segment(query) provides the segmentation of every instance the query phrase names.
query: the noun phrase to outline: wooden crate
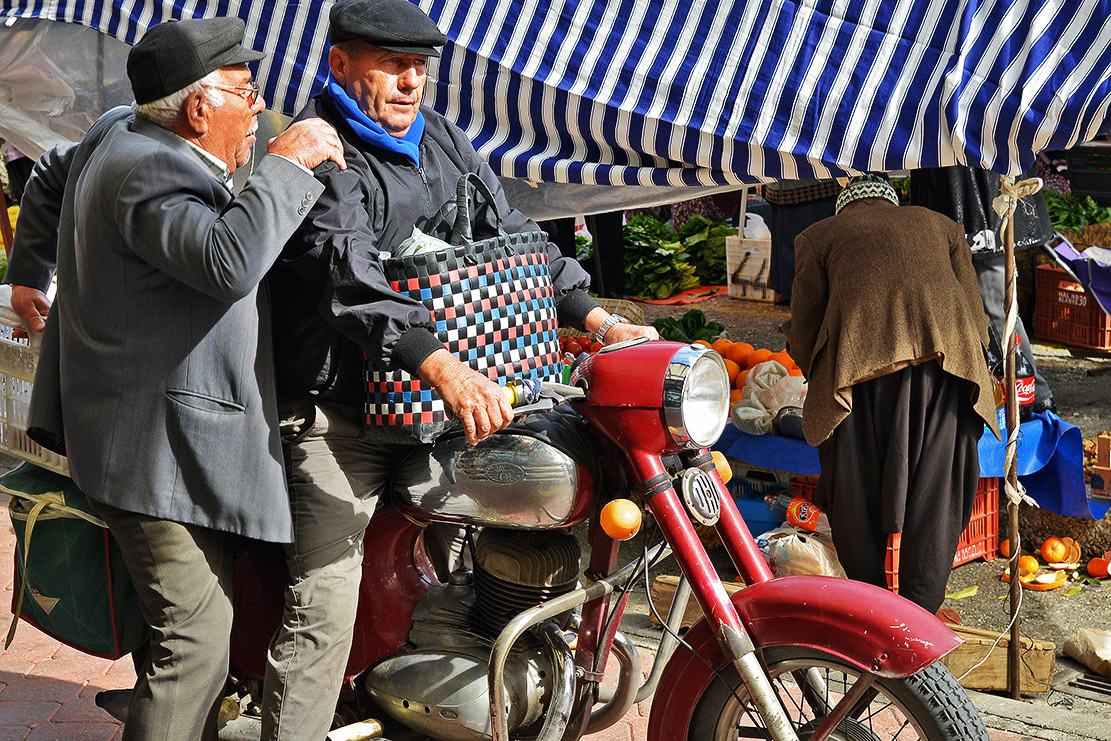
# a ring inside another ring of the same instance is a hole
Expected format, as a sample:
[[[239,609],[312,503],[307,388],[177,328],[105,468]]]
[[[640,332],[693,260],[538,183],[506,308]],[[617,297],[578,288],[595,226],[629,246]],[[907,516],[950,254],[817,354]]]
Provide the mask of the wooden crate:
[[[770,274],[771,260],[771,239],[755,240],[730,235],[726,240],[727,281],[729,295],[734,298],[770,302],[775,300],[775,294],[771,286]]]
[[[969,673],[959,683],[967,689],[994,691],[1008,691],[1008,660],[1009,634],[1002,637],[995,649],[990,650],[1000,634],[993,632],[962,626],[951,626],[963,643],[941,660],[958,680],[965,672]],[[1047,692],[1051,689],[1055,666],[1055,644],[1051,642],[1021,637],[1021,692]],[[970,669],[981,662],[985,662],[974,669]]]
[[[654,580],[651,592],[651,599],[662,619],[667,621],[679,580],[679,576],[661,575]],[[701,609],[693,595],[688,602],[680,628],[688,628],[703,617]],[[726,592],[731,595],[745,586],[735,582],[723,582]],[[650,610],[650,617],[653,624],[657,626],[661,624]]]
[[[1106,499],[1111,499],[1111,435],[1102,434],[1097,438],[1096,459],[1095,464],[1091,470],[1091,496]]]

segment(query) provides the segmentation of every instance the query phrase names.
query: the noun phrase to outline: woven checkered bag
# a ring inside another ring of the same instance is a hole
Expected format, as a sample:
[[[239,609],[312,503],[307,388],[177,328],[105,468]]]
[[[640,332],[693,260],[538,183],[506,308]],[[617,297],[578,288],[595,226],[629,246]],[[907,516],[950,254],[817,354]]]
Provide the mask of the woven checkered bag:
[[[466,241],[447,250],[420,253],[384,261],[386,276],[394,290],[422,302],[432,314],[437,336],[460,361],[502,385],[513,378],[528,377],[554,381],[561,371],[554,293],[547,255],[547,235],[540,231],[498,235],[478,241]],[[365,358],[366,402],[362,439],[372,442],[430,443],[456,422],[436,390],[403,370],[383,371]],[[471,212],[459,205],[457,221],[471,218]]]

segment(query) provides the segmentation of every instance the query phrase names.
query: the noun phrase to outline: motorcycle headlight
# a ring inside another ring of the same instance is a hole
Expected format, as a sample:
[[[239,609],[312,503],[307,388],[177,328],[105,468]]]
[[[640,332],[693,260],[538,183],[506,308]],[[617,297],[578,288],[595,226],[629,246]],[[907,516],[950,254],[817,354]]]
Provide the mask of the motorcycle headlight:
[[[672,358],[665,373],[663,407],[670,433],[676,443],[689,448],[700,448],[709,446],[719,438],[728,419],[730,388],[728,373],[723,360],[718,352],[692,345],[680,349]]]

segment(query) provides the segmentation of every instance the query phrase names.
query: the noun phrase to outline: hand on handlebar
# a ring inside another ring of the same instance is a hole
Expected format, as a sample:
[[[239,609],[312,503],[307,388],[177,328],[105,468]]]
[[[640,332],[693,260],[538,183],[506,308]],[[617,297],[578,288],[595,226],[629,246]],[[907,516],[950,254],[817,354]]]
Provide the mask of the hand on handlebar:
[[[651,326],[622,323],[618,323],[611,327],[606,333],[604,340],[604,344],[609,345],[624,341],[643,337],[649,340],[659,340],[660,338],[657,330]]]
[[[51,302],[45,293],[34,287],[13,284],[11,296],[12,309],[26,324],[32,331],[41,332],[45,327],[45,321],[51,307]],[[27,337],[25,330],[17,329],[13,331],[16,337]]]
[[[501,386],[460,362],[446,350],[442,348],[429,355],[420,367],[419,378],[435,386],[449,409],[461,421],[467,441],[473,445],[497,431],[506,428],[513,419],[513,410]]]

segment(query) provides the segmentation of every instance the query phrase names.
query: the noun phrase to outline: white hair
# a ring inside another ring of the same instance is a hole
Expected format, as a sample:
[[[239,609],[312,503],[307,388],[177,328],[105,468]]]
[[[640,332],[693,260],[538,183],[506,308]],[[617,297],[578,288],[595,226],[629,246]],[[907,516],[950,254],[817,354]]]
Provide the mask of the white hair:
[[[217,70],[181,89],[159,99],[146,103],[133,105],[134,113],[159,125],[166,127],[178,120],[181,115],[183,106],[187,98],[197,92],[202,92],[208,104],[217,108],[226,102],[226,98],[217,86],[223,81]]]

